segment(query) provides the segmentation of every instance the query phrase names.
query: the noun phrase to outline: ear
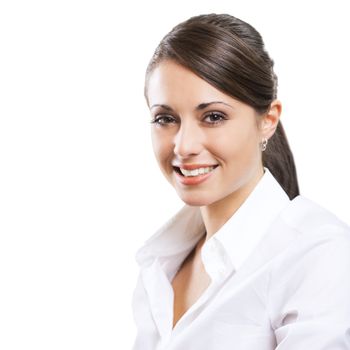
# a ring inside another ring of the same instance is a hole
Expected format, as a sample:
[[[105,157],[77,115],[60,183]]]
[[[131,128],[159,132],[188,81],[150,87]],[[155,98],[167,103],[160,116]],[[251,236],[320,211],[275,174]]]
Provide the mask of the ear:
[[[282,109],[282,105],[280,101],[278,100],[274,100],[271,104],[269,110],[262,117],[260,125],[261,138],[264,138],[269,139],[274,133],[276,129],[281,115]]]

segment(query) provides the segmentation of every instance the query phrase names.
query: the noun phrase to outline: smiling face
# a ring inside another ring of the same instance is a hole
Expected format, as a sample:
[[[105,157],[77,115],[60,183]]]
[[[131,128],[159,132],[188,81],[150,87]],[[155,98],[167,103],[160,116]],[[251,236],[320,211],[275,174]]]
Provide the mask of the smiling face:
[[[253,108],[223,93],[184,67],[170,60],[161,62],[152,72],[147,83],[147,97],[153,121],[151,131],[153,149],[160,168],[167,179],[175,189],[179,196],[186,204],[196,206],[205,206],[226,200],[240,192],[244,193],[255,186],[263,173],[260,144],[262,138],[268,136],[258,125],[258,116]]]

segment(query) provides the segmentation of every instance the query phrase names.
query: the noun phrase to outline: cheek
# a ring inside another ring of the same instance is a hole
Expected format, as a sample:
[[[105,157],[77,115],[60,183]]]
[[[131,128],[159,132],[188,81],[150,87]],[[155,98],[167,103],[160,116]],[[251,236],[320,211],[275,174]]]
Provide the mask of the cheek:
[[[236,128],[231,128],[223,133],[214,137],[212,134],[211,140],[212,148],[215,153],[224,160],[232,158],[239,159],[247,160],[252,157],[255,156],[257,148],[258,143],[257,138],[257,133],[250,128],[244,128],[234,127]]]
[[[171,148],[171,143],[168,137],[162,133],[154,129],[151,133],[151,138],[153,150],[155,156],[159,163],[161,163],[169,158],[169,155],[171,151],[172,147]]]

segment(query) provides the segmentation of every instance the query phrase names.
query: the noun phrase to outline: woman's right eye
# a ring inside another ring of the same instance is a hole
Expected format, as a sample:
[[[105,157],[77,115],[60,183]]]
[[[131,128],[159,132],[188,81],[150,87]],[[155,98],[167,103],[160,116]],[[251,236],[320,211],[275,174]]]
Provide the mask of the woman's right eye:
[[[171,124],[176,122],[175,118],[171,117],[173,116],[165,115],[159,115],[161,116],[157,116],[150,122],[152,123],[160,125],[164,125]]]

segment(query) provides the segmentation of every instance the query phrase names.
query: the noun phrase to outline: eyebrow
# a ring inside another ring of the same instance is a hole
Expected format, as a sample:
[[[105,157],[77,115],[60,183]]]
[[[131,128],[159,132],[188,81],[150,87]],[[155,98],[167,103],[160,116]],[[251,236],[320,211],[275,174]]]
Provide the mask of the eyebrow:
[[[213,104],[223,104],[233,109],[234,109],[234,107],[222,101],[211,101],[213,102],[208,102],[199,104],[195,109],[196,111],[205,109],[207,107]],[[169,111],[173,111],[173,109],[169,106],[165,104],[155,104],[150,107],[151,109],[156,107],[160,107],[164,108],[164,109]]]

